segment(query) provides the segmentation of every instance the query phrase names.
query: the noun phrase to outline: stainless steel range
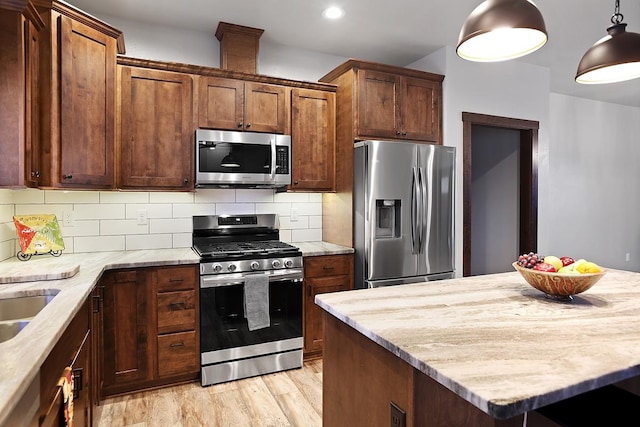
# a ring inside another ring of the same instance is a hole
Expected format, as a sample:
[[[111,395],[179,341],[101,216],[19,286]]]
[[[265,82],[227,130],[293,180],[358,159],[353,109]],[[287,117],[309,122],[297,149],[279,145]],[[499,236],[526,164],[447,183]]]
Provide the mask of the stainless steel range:
[[[203,386],[294,368],[302,367],[302,294],[303,264],[300,250],[296,247],[280,241],[278,217],[274,214],[251,215],[217,215],[193,217],[193,249],[200,257],[200,312],[201,382]]]

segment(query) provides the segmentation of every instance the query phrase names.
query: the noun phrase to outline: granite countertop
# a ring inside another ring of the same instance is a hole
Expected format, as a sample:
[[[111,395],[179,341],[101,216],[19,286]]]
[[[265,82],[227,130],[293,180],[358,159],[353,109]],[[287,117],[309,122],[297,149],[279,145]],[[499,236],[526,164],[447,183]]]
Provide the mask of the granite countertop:
[[[0,298],[7,298],[37,295],[57,295],[15,338],[0,344],[0,426],[4,422],[9,413],[36,376],[40,367],[105,270],[124,268],[134,268],[166,265],[197,264],[200,260],[191,248],[175,249],[67,254],[57,257],[47,255],[35,256],[29,261],[20,261],[13,257],[0,263]],[[299,247],[304,256],[313,256],[352,253],[354,249],[324,242],[302,242],[293,244]]]
[[[315,302],[326,311],[493,417],[502,419],[512,417],[548,404],[640,374],[640,273],[611,270],[595,286],[568,303],[550,299],[527,284],[517,272],[462,278],[424,283],[317,295]]]
[[[354,249],[352,248],[326,242],[298,242],[294,243],[291,243],[299,248],[304,256],[313,256],[334,255],[354,253]]]
[[[57,258],[43,256],[22,262],[14,258],[0,262],[0,277],[4,277],[7,283],[0,285],[0,298],[6,298],[36,295],[56,295],[15,338],[0,344],[0,426],[7,417],[39,372],[40,367],[88,296],[104,271],[109,269],[146,267],[164,265],[197,264],[200,258],[189,248],[175,249],[79,254],[64,254]],[[71,277],[52,280],[49,268],[55,265],[58,272],[64,272],[77,266],[79,270]],[[36,281],[15,283],[13,274],[21,277],[25,274],[31,274]]]

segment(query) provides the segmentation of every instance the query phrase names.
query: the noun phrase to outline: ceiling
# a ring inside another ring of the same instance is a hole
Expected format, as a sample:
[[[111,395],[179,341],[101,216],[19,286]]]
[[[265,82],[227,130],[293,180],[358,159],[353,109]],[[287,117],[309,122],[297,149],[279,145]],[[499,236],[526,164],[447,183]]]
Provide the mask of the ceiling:
[[[445,46],[456,46],[460,28],[468,15],[482,0],[247,0],[66,0],[70,3],[94,15],[107,15],[175,27],[181,27],[215,33],[219,21],[265,29],[260,41],[290,46],[345,57],[405,66]],[[605,35],[615,4],[615,0],[534,0],[545,19],[549,40],[540,50],[517,60],[550,68],[551,92],[640,107],[640,79],[605,85],[581,85],[573,81],[580,58],[590,46]],[[620,7],[628,31],[640,33],[640,0],[621,0]],[[346,15],[338,21],[329,21],[321,17],[321,10],[330,5],[342,6]]]

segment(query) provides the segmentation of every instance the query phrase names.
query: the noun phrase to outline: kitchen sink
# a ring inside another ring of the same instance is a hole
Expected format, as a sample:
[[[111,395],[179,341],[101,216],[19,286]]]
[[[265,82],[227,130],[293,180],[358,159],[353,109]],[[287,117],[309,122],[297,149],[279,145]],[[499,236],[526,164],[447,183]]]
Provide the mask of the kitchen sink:
[[[55,295],[36,295],[38,296],[16,297],[0,299],[0,343],[11,339],[17,335],[48,303],[52,301]]]
[[[27,321],[6,321],[4,322],[0,322],[0,343],[7,341],[15,337],[29,322]]]

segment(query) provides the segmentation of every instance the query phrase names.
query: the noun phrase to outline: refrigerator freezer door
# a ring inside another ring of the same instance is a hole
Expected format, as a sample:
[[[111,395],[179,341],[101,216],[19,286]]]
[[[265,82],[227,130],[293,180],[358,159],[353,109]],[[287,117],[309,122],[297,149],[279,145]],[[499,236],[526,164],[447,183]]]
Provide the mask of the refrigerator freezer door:
[[[416,275],[417,270],[418,254],[412,254],[412,229],[414,236],[418,231],[411,219],[420,211],[413,190],[416,186],[414,182],[413,168],[417,165],[417,153],[416,144],[395,142],[368,141],[367,146],[367,170],[365,210],[365,253],[367,253],[368,264],[365,279],[369,281],[410,276]],[[385,200],[388,208],[393,202],[394,212],[394,231],[385,235],[375,233],[386,216]]]
[[[423,202],[422,211],[422,249],[418,259],[418,275],[428,275],[454,271],[453,210],[455,148],[435,145],[421,144],[418,147],[418,163],[422,187]]]

